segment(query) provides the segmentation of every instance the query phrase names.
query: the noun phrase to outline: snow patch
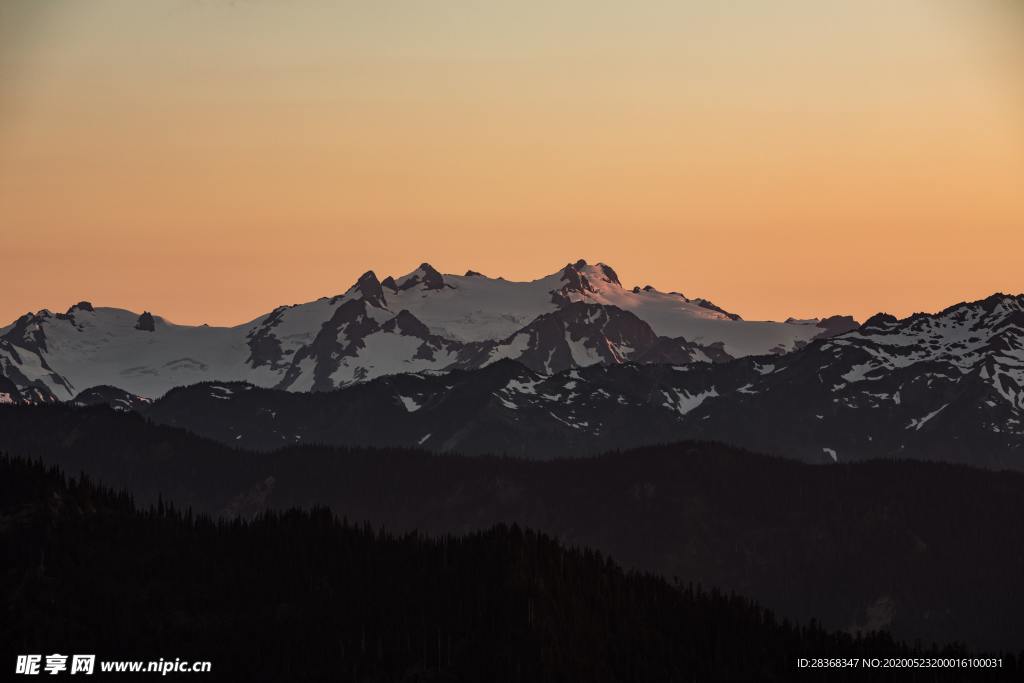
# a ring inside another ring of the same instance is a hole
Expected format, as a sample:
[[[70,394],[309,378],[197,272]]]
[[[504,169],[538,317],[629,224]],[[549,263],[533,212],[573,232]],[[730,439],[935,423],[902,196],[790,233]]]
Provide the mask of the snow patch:
[[[904,429],[910,429],[912,428],[918,431],[929,421],[941,412],[949,404],[944,404],[943,406],[920,418],[913,419]]]
[[[406,410],[406,411],[410,413],[415,412],[423,406],[416,401],[416,400],[410,397],[399,395],[398,398]]]
[[[715,387],[706,391],[695,394],[691,394],[685,390],[677,391],[662,391],[665,400],[662,406],[674,410],[681,415],[685,415],[698,407],[707,399],[720,396]]]

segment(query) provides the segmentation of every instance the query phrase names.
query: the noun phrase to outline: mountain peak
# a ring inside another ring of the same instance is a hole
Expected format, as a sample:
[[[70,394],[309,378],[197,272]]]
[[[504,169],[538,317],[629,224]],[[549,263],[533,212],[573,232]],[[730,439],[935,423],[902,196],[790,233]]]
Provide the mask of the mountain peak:
[[[1001,308],[1004,311],[1020,310],[1024,309],[1024,294],[1020,295],[1005,294],[1001,292],[997,292],[983,299],[969,302],[962,302],[946,308],[937,315],[946,315],[962,309],[975,309],[980,310],[987,314],[991,314]]]
[[[401,278],[397,282],[397,286],[399,290],[405,290],[423,284],[423,289],[430,290],[436,290],[444,288],[446,285],[442,275],[428,263],[424,262],[413,272]]]
[[[362,275],[346,294],[352,297],[359,296],[368,303],[378,308],[384,308],[385,304],[384,295],[381,282],[377,278],[374,272],[371,269]]]
[[[77,310],[88,312],[94,312],[94,308],[91,302],[83,300],[71,306],[67,311],[67,315],[71,314]]]
[[[155,332],[155,320],[152,314],[145,310],[138,318],[135,327],[135,329],[142,331]]]
[[[864,322],[861,328],[865,330],[874,329],[883,329],[897,323],[898,319],[893,315],[886,313],[877,313]]]
[[[834,336],[859,329],[859,324],[851,315],[834,315],[817,321],[816,327],[823,329],[830,336]]]
[[[601,263],[589,265],[585,260],[581,259],[574,263],[568,263],[561,272],[561,281],[568,283],[562,288],[563,292],[573,291],[581,293],[586,292],[597,292],[602,288],[602,284],[615,286],[621,288],[621,283],[615,271],[608,265]]]

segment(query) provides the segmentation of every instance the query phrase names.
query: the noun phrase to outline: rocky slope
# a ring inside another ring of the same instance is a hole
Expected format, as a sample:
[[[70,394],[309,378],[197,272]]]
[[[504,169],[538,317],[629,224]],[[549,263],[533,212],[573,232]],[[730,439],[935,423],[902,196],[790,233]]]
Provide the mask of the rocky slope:
[[[989,468],[1024,469],[1024,297],[997,295],[982,301],[958,305],[934,315],[919,314],[903,320],[878,315],[857,329],[784,355],[747,357],[722,363],[654,364],[604,362],[548,374],[506,359],[477,370],[396,375],[325,394],[300,394],[255,388],[251,385],[214,383],[176,389],[141,412],[160,422],[180,426],[228,443],[262,450],[302,442],[360,445],[420,446],[438,451],[489,452],[544,459],[688,438],[716,440],[812,462],[838,462],[907,457],[968,463]]]

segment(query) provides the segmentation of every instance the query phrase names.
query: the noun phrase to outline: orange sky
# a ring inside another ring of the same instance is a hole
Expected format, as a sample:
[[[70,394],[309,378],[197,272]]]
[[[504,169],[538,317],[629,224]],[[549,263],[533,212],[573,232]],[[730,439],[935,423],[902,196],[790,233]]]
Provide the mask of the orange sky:
[[[0,293],[0,325],[39,307],[60,310],[81,299],[160,314],[179,323],[236,324],[276,307],[342,292],[366,269],[398,276],[427,260],[443,272],[477,271],[518,279],[541,277],[578,258],[612,264],[626,285],[645,284],[707,298],[750,319],[931,310],[998,291],[1024,292],[1024,14],[1013,0],[792,0],[732,2],[346,2],[270,0],[91,0],[7,0],[0,4],[0,250],[5,278]]]

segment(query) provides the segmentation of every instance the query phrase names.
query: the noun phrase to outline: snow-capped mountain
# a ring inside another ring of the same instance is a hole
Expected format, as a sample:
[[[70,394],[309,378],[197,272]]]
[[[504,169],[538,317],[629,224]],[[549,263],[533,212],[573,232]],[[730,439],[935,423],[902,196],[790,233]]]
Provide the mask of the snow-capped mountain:
[[[596,364],[718,362],[751,354],[782,353],[857,325],[848,317],[833,317],[824,321],[748,322],[703,299],[689,299],[678,293],[661,293],[650,287],[624,289],[613,269],[603,264],[589,265],[581,260],[547,277],[528,282],[514,282],[470,272],[462,276],[443,275],[426,263],[404,277],[379,279],[369,271],[343,294],[299,305],[283,306],[249,323],[229,328],[177,325],[147,311],[138,313],[79,302],[65,313],[31,312],[0,331],[0,373],[21,390],[29,389],[54,400],[70,400],[87,387],[110,385],[142,397],[155,398],[172,388],[204,381],[244,381],[257,386],[295,391],[325,391],[392,374],[479,368],[502,359],[514,359],[544,374]]]
[[[433,372],[386,377],[328,394],[302,394],[258,389],[246,384],[208,384],[178,389],[143,410],[151,419],[183,427],[224,442],[259,449],[312,441],[348,445],[390,445],[543,458],[590,454],[604,450],[685,439],[715,440],[812,462],[845,462],[882,457],[954,461],[992,468],[1024,469],[1024,296],[996,295],[985,300],[958,305],[934,315],[918,314],[903,320],[877,315],[859,328],[781,356],[751,356],[723,363],[691,363],[686,365],[597,363],[548,374],[505,359],[474,371]]]

